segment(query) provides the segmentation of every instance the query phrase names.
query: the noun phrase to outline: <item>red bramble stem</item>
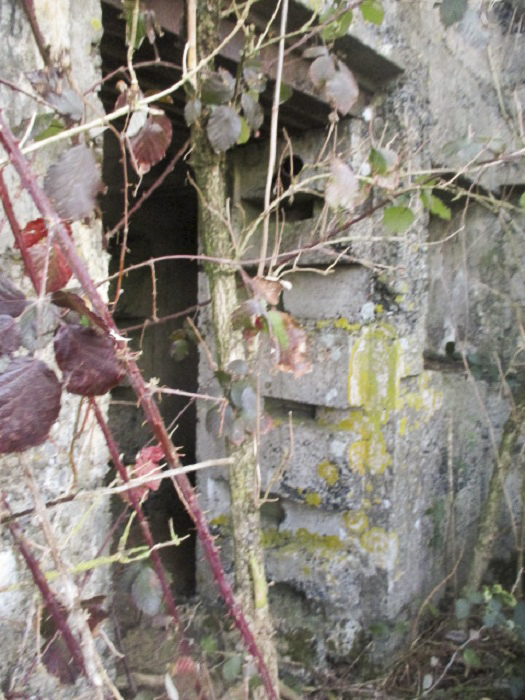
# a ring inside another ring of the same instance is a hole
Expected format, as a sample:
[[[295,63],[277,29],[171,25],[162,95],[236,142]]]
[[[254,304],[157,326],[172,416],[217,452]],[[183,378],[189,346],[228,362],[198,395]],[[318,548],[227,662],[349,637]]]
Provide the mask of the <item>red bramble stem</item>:
[[[23,186],[27,189],[40,213],[48,222],[48,229],[54,233],[55,239],[94,310],[104,321],[113,337],[117,352],[126,364],[128,378],[149,423],[164,452],[167,463],[171,469],[180,466],[179,458],[156,404],[138,366],[128,351],[126,341],[120,338],[117,327],[106,304],[100,296],[86,266],[79,256],[65,226],[38,182],[0,111],[0,140],[9,155],[12,164],[18,173]],[[195,525],[205,553],[222,596],[244,640],[247,649],[255,660],[269,700],[277,700],[277,695],[265,661],[242,609],[235,599],[232,588],[226,577],[218,551],[195,492],[186,474],[180,474],[172,478],[174,485]]]

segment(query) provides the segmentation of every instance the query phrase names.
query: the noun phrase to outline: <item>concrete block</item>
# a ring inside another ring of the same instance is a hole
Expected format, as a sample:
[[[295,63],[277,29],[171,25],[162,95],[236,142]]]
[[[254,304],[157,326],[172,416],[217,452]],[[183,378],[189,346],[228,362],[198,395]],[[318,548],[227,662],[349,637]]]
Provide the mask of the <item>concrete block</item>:
[[[369,270],[356,266],[343,266],[324,276],[313,272],[299,272],[286,278],[293,284],[292,289],[283,291],[283,301],[284,309],[297,318],[334,319],[342,318],[347,320],[351,323],[359,322],[361,308],[370,300],[371,286],[371,275]]]

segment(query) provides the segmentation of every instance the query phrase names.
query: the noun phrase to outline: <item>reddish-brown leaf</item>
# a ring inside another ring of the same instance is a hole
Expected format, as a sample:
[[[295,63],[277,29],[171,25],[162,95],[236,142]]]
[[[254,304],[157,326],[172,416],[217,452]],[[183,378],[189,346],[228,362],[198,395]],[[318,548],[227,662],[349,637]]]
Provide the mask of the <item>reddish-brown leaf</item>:
[[[40,293],[43,283],[44,275],[46,275],[45,282],[45,293],[51,293],[60,290],[65,286],[72,276],[72,272],[63,253],[57,244],[52,244],[49,248],[46,240],[42,240],[27,249],[27,253],[33,263],[33,267],[37,275],[38,291]],[[46,259],[47,261],[47,271],[46,268]]]
[[[88,318],[94,326],[97,326],[103,330],[108,331],[108,327],[105,321],[91,310],[80,296],[72,292],[61,290],[53,292],[51,300],[52,300],[53,304],[62,308],[69,309],[77,313],[81,317]]]
[[[102,334],[97,330],[79,325],[65,325],[60,328],[55,336],[54,345],[56,361],[63,374],[64,385],[68,392],[85,396],[91,396],[104,394],[119,383],[125,375],[125,369],[116,356],[113,340],[108,336]]]
[[[31,259],[34,270],[37,276],[38,293],[41,289],[43,276],[47,274],[45,292],[50,293],[55,292],[65,286],[73,274],[58,244],[54,243],[48,248],[47,237],[49,233],[45,219],[39,218],[29,222],[23,230],[22,246]],[[72,232],[71,228],[67,222],[63,222],[70,236]],[[47,268],[45,263],[48,257]]]
[[[269,305],[276,306],[279,302],[280,295],[283,289],[286,288],[286,284],[283,284],[280,280],[267,277],[261,277],[257,276],[250,280],[250,281],[255,297],[264,299]]]
[[[139,452],[135,466],[128,470],[128,477],[133,478],[150,477],[146,483],[130,489],[140,501],[151,490],[158,491],[162,478],[159,464],[164,458],[164,453],[161,445],[156,446],[146,447]],[[124,492],[123,497],[125,501],[129,501],[129,492]]]
[[[298,378],[312,370],[312,365],[308,358],[306,333],[289,314],[275,310],[270,310],[266,316],[270,326],[270,333],[276,355],[276,365],[281,371],[292,372]]]
[[[147,173],[152,167],[163,159],[172,138],[172,127],[171,122],[167,116],[163,114],[161,115],[150,115],[143,126],[132,136],[128,138],[128,141],[131,153],[133,167],[140,176]]]
[[[54,372],[41,361],[27,357],[18,357],[13,359],[0,375],[0,453],[22,451],[45,441],[51,427],[57,418],[60,410],[61,386]]]

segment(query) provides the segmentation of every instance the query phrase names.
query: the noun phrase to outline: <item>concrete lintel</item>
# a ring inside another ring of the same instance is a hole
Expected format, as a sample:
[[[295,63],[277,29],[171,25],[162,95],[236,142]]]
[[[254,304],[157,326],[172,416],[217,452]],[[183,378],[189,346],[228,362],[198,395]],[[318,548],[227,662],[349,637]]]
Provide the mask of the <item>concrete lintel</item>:
[[[402,72],[401,68],[351,36],[347,36],[337,41],[335,48],[337,53],[355,73],[360,83],[362,91],[361,99],[352,112],[358,114],[367,101],[367,93],[379,88],[386,82]],[[184,18],[184,0],[145,0],[146,7],[153,10],[160,25],[166,30],[180,37],[185,35]],[[325,104],[313,90],[308,77],[308,72],[311,62],[302,58],[299,52],[293,54],[293,60],[286,63],[282,81],[291,86],[296,93],[314,100],[326,108]],[[244,34],[238,33],[222,48],[221,57],[225,61],[237,64],[244,48]],[[255,6],[254,14],[248,19],[257,27],[263,27],[269,20],[275,4],[266,0],[260,0]],[[275,78],[277,63],[277,44],[271,44],[261,50],[261,60],[265,69],[271,80]],[[311,15],[309,11],[298,3],[291,1],[289,23],[292,32],[303,26]],[[234,22],[224,19],[221,23],[221,38],[226,38],[234,28]],[[122,8],[121,0],[102,0],[115,7]]]

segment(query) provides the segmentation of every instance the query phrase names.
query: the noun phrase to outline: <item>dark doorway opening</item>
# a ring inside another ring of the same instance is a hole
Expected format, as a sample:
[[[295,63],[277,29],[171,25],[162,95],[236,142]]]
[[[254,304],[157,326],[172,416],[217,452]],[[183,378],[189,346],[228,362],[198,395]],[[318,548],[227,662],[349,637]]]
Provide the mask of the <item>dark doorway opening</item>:
[[[188,181],[186,164],[181,160],[159,186],[130,217],[124,269],[134,268],[121,277],[122,289],[114,310],[114,317],[120,329],[130,338],[130,350],[140,353],[138,361],[146,379],[169,389],[197,392],[197,349],[193,347],[184,359],[174,359],[170,351],[177,330],[182,328],[186,315],[195,318],[197,301],[197,264],[190,260],[168,259],[180,255],[194,255],[197,251],[197,197]],[[187,536],[181,545],[160,550],[164,565],[172,579],[174,592],[179,595],[191,595],[195,589],[195,539],[192,524],[170,481],[165,479],[158,491],[151,493],[144,507],[156,542],[170,540],[170,519],[177,536]],[[112,392],[109,420],[126,464],[133,464],[139,449],[155,442],[131,389],[123,383]],[[103,3],[104,37],[101,46],[103,75],[110,76],[100,92],[107,112],[113,110],[117,95],[116,82],[126,78],[125,71],[112,74],[126,63],[125,26],[118,10]],[[103,175],[107,189],[102,206],[105,232],[112,231],[123,218],[125,182],[121,146],[115,133],[109,129],[105,133]],[[179,447],[183,465],[195,462],[196,415],[194,402],[186,396],[162,394],[159,405],[163,418],[172,431],[174,444]],[[130,208],[157,181],[189,135],[172,108],[167,110],[173,124],[173,139],[164,159],[147,173],[137,189],[138,179],[128,160],[128,200]],[[106,242],[111,256],[110,273],[118,273],[123,239],[123,228]],[[136,60],[151,61],[156,57],[146,41]],[[118,285],[114,280],[110,289],[110,301],[115,299]],[[148,70],[159,79],[159,72],[152,65]]]

